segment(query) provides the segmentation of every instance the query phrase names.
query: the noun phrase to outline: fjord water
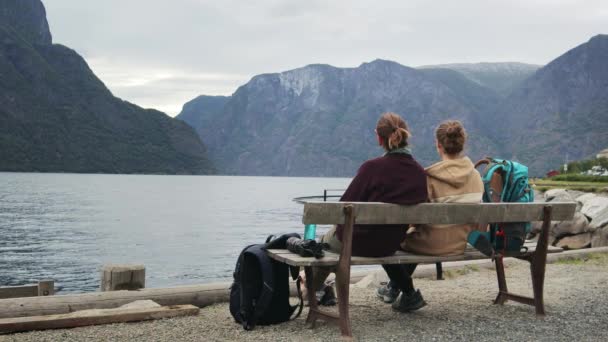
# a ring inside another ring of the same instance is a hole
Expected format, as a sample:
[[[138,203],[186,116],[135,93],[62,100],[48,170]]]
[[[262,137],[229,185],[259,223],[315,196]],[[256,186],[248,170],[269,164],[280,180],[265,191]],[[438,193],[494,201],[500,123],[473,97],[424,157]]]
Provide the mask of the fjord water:
[[[351,179],[343,178],[293,178],[271,177],[193,176],[0,173],[0,286],[20,285],[46,278],[54,279],[61,292],[75,292],[94,291],[99,288],[99,273],[102,265],[109,263],[140,263],[146,266],[146,287],[159,287],[230,280],[236,259],[241,249],[248,244],[263,242],[267,235],[288,232],[303,233],[304,229],[301,223],[301,205],[291,201],[296,196],[320,195],[324,189],[345,189]]]

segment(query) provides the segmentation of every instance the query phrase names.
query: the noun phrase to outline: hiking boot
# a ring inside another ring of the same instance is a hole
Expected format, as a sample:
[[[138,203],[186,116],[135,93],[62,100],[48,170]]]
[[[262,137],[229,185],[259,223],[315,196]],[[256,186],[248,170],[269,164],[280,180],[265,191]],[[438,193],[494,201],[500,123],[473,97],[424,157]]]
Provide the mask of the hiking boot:
[[[392,309],[402,312],[409,312],[417,310],[423,307],[427,304],[424,300],[419,290],[415,290],[417,291],[413,293],[408,295],[402,293],[398,301],[395,301],[392,305]]]
[[[383,285],[377,289],[377,297],[381,299],[383,302],[388,303],[393,303],[398,297],[401,291],[400,290],[396,288],[392,288],[390,282],[384,285]]]
[[[324,306],[333,306],[337,304],[337,299],[333,287],[329,285],[325,285],[323,289],[315,292],[316,299],[318,304]]]
[[[324,291],[325,292],[319,303],[320,305],[325,306],[333,306],[337,304],[337,298],[335,294],[334,288],[332,286],[326,285]]]

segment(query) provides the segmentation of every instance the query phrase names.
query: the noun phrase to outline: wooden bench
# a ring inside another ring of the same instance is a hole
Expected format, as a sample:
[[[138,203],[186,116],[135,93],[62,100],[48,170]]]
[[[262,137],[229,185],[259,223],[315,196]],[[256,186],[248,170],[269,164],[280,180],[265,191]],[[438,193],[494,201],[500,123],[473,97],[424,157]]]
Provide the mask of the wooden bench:
[[[537,243],[529,246],[529,250],[514,257],[530,262],[534,298],[508,293],[503,264],[503,257],[499,255],[494,259],[497,273],[499,292],[493,303],[502,304],[509,300],[535,306],[537,315],[544,315],[543,291],[546,259],[547,251],[556,252],[562,250],[548,247],[548,237],[551,220],[559,221],[572,219],[576,208],[576,203],[495,203],[463,204],[427,203],[410,206],[403,206],[383,203],[311,202],[304,202],[303,224],[344,224],[342,247],[341,254],[327,253],[324,258],[318,259],[301,257],[286,250],[268,250],[269,257],[292,266],[302,266],[305,270],[307,287],[311,289],[313,278],[312,267],[336,266],[336,284],[338,299],[338,315],[320,310],[316,303],[313,291],[308,291],[309,312],[306,321],[313,328],[317,319],[322,319],[339,325],[343,337],[352,338],[351,324],[349,316],[349,282],[351,265],[433,263],[464,260],[487,259],[485,255],[470,249],[461,255],[440,257],[418,255],[399,252],[392,256],[380,258],[351,257],[353,224],[478,224],[516,222],[543,221],[542,229]]]

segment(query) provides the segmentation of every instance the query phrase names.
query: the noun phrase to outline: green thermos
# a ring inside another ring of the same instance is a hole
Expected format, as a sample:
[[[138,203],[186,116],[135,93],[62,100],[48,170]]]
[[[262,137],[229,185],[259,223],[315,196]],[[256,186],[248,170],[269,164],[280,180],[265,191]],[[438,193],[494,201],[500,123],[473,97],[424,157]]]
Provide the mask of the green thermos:
[[[307,224],[305,225],[304,236],[304,240],[314,240],[316,236],[316,224]]]

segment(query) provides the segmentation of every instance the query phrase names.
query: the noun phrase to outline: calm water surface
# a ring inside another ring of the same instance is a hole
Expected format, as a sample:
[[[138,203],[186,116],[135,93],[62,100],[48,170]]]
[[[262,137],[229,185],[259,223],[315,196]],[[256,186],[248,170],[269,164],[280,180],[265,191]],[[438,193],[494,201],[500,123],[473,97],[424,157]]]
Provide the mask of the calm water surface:
[[[99,175],[64,174],[0,173],[0,286],[17,285],[31,283],[43,278],[52,278],[63,293],[98,290],[101,265],[109,263],[143,263],[146,267],[147,288],[230,280],[238,252],[247,244],[263,242],[267,235],[288,232],[303,232],[301,221],[302,206],[290,200],[298,196],[322,194],[323,189],[345,189],[351,180],[343,178],[291,178],[269,177],[189,176]]]

